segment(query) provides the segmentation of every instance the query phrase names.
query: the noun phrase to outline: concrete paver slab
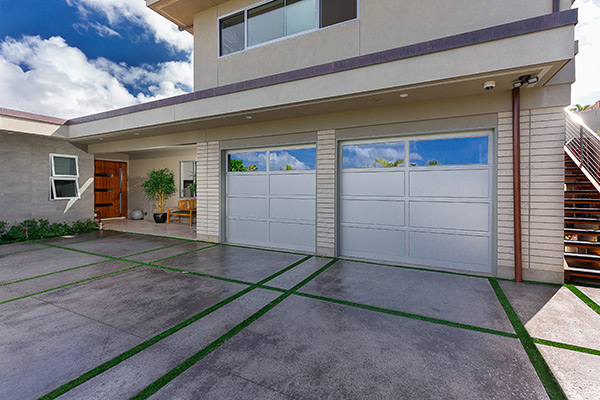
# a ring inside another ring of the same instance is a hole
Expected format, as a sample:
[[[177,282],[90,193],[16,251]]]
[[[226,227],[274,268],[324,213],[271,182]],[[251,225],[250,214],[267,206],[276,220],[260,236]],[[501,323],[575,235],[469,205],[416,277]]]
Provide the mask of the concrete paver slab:
[[[281,295],[281,293],[258,289],[256,289],[248,293],[168,337],[161,341],[161,344],[171,349],[188,358],[202,349],[229,331],[272,301]]]
[[[0,306],[0,360],[0,384],[1,392],[0,397],[8,399],[32,399],[37,398],[75,378],[90,369],[114,357],[118,354],[138,344],[139,338],[85,317],[32,298],[28,298]]]
[[[517,339],[445,326],[292,295],[198,363],[194,376],[180,376],[171,383],[176,386],[200,379],[207,369],[216,368],[296,398],[356,398],[397,399],[400,393],[402,398],[519,399],[542,399],[548,397],[520,343]]]
[[[40,244],[29,242],[20,242],[18,243],[13,243],[0,245],[0,255],[19,252],[31,251],[39,249],[46,248],[46,246]]]
[[[537,345],[539,349],[565,393],[570,400],[581,400],[600,399],[600,379],[599,375],[600,367],[600,356],[577,352],[565,349],[542,345]]]
[[[128,359],[107,371],[97,376],[65,394],[59,399],[127,399],[134,395],[173,368],[230,330],[281,294],[270,291],[256,289],[228,304]]]
[[[221,245],[204,250],[157,262],[158,265],[166,266],[206,274],[249,282],[257,282],[302,259],[303,256],[285,253]]]
[[[53,274],[4,286],[0,286],[0,301],[8,300],[13,298],[36,293],[63,285],[106,274],[135,266],[135,264],[114,260],[116,261],[107,261],[97,264],[73,270]]]
[[[124,235],[124,233],[115,231],[105,230],[98,230],[96,231],[72,235],[68,235],[57,237],[37,240],[40,242],[48,244],[57,245],[66,245],[86,241],[94,240],[98,239]]]
[[[69,287],[35,296],[40,299],[115,327],[135,335],[145,338],[161,332],[194,315],[245,288],[243,285],[148,267],[143,267],[83,283],[74,287]]]
[[[62,395],[59,399],[87,400],[108,399],[129,399],[145,387],[185,360],[183,357],[161,346],[157,343],[114,367]]]
[[[159,250],[152,251],[145,253],[129,257],[126,259],[143,262],[151,262],[157,260],[179,255],[184,253],[202,249],[211,246],[211,244],[198,242],[190,242],[188,243],[181,244],[174,246]]]
[[[493,329],[508,332],[514,332],[513,328],[487,279],[422,271],[347,261],[338,261],[328,269],[301,289],[302,292],[384,308]]]
[[[4,255],[0,255],[0,283],[12,282],[17,280],[58,271],[70,268],[107,260],[106,258],[57,248],[47,248],[30,252]]]
[[[538,338],[600,350],[600,315],[595,312],[569,290],[565,287],[508,282],[501,282],[500,285],[531,336]]]
[[[600,288],[596,287],[577,286],[578,289],[586,295],[597,304],[600,305]]]
[[[127,234],[125,235],[109,237],[98,241],[90,241],[65,245],[65,247],[115,257],[122,257],[145,251],[187,242],[185,240],[148,236]]]
[[[290,399],[290,397],[240,377],[229,374],[223,371],[216,370],[202,366],[196,365],[153,395],[150,399],[155,400],[162,399],[166,400],[179,399],[191,399],[214,400],[232,399],[243,400],[241,399],[253,400],[257,399],[264,400],[277,400]]]
[[[331,261],[331,259],[325,258],[313,257],[274,279],[266,283],[266,285],[282,289],[290,289],[317,271]]]

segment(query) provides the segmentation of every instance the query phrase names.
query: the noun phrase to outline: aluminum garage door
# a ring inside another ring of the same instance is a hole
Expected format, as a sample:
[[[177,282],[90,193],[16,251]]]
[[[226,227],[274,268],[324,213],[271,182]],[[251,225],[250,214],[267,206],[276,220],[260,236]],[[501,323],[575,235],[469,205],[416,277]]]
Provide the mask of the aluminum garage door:
[[[392,139],[377,141],[346,142],[341,144],[340,203],[340,252],[342,256],[378,259],[437,268],[492,273],[492,190],[491,133],[486,131],[450,135]]]
[[[316,248],[316,197],[316,148],[306,147],[228,152],[227,157],[226,188],[226,240],[231,243],[255,245],[277,248],[314,252]]]

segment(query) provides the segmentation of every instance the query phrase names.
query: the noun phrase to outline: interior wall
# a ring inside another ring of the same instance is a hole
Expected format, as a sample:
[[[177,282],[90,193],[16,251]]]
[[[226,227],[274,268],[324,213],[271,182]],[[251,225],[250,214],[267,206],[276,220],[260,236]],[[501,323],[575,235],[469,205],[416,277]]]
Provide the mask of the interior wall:
[[[167,201],[167,206],[176,206],[179,200],[180,186],[179,182],[180,178],[179,161],[196,161],[196,147],[192,146],[184,149],[172,150],[166,150],[135,153],[130,153],[129,157],[128,170],[129,171],[128,216],[130,216],[132,210],[137,209],[144,211],[146,219],[152,219],[155,211],[155,206],[154,201],[147,198],[143,192],[141,185],[147,178],[148,173],[154,169],[158,169],[167,168],[174,172],[177,192],[170,197]]]

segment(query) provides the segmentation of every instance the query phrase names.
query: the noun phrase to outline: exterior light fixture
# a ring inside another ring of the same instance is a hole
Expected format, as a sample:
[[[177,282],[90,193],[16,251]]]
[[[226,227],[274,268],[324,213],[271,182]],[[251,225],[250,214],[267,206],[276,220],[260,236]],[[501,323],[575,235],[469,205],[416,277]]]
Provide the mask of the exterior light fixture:
[[[539,77],[535,76],[536,77],[531,77],[527,80],[528,84],[534,84],[538,82],[539,81]]]
[[[246,115],[246,119],[250,120],[251,119],[254,117],[248,115],[247,117]]]
[[[532,85],[538,82],[539,81],[539,77],[538,76],[524,75],[520,77],[519,77],[517,81],[513,82],[513,88],[519,88],[526,84],[528,84]]]
[[[408,97],[409,95],[406,93],[402,93],[404,94],[400,94],[399,97],[404,98]]]

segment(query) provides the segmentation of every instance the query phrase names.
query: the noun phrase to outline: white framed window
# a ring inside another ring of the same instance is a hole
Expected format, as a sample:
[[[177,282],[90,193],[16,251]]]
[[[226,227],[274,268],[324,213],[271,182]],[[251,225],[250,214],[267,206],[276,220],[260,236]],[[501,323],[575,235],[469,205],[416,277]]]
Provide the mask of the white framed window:
[[[180,198],[192,198],[196,197],[196,161],[180,161],[180,171],[179,180]]]
[[[80,195],[78,183],[79,172],[78,165],[78,157],[72,155],[54,154],[50,154],[50,200],[75,199],[79,199]]]
[[[219,19],[219,56],[224,56],[267,43],[277,41],[283,38],[313,31],[353,20],[358,19],[358,0],[268,0],[227,15]]]

